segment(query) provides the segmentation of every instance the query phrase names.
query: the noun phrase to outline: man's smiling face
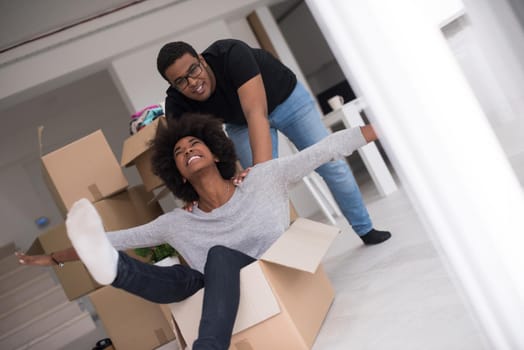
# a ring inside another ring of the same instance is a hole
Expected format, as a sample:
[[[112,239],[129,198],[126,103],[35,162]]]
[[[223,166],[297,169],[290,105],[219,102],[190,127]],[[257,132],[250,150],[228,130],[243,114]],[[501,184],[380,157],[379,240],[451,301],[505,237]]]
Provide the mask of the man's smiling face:
[[[216,86],[214,75],[202,56],[195,57],[188,53],[186,53],[178,59],[165,70],[165,76],[171,84],[174,87],[185,96],[190,99],[198,101],[204,101],[208,99],[214,91]]]

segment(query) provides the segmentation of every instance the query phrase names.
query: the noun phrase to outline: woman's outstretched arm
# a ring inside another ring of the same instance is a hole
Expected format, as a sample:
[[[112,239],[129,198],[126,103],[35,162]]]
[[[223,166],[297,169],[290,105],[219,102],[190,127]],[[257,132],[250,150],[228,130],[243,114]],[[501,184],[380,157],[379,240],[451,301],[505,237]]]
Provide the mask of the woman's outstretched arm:
[[[15,253],[18,259],[20,264],[34,266],[48,266],[59,265],[67,262],[80,260],[74,248],[71,247],[66,249],[54,252],[48,255],[28,255],[24,253],[20,252]]]
[[[270,172],[285,183],[295,183],[308,174],[320,166],[330,161],[341,159],[351,154],[359,148],[377,139],[376,133],[371,125],[366,125],[342,130],[331,134],[317,143],[295,154],[273,160],[273,164],[268,164]]]

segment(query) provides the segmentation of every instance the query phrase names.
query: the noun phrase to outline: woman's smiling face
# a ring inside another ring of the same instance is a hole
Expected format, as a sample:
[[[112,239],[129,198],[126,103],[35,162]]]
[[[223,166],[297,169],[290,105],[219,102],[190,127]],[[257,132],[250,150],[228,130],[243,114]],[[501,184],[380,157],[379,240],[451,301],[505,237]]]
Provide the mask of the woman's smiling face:
[[[188,179],[195,173],[211,164],[215,164],[218,160],[212,153],[202,140],[192,136],[186,136],[177,141],[173,150],[173,156],[177,167],[182,176]]]

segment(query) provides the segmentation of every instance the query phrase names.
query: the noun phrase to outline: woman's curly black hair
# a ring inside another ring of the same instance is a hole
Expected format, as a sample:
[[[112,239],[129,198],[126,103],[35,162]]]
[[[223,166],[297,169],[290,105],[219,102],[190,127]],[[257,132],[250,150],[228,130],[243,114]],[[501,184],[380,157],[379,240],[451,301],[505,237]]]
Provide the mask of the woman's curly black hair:
[[[209,115],[193,113],[187,113],[182,115],[179,119],[168,119],[167,125],[160,123],[155,137],[151,142],[153,152],[152,159],[152,165],[153,173],[160,177],[175,196],[187,202],[197,201],[199,198],[197,193],[188,181],[184,182],[183,177],[176,166],[173,151],[176,143],[182,138],[188,136],[192,136],[201,140],[220,161],[216,164],[221,175],[225,179],[229,179],[234,176],[236,169],[236,164],[237,158],[233,142],[228,138],[223,129],[221,120]]]

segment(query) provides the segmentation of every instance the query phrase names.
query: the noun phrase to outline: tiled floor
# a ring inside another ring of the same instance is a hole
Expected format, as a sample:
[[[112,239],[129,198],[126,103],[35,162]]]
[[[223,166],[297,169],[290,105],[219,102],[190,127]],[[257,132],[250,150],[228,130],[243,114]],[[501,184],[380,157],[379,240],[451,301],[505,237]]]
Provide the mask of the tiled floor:
[[[421,350],[490,349],[489,345],[468,307],[446,270],[440,257],[402,189],[385,198],[379,198],[369,184],[362,187],[364,195],[376,228],[392,230],[393,237],[385,243],[373,247],[364,246],[344,220],[340,220],[340,226],[345,228],[329,252],[324,264],[337,292],[335,300],[314,346],[315,350],[357,349],[362,350],[401,350],[414,349]]]
[[[361,188],[376,228],[392,230],[393,237],[385,243],[371,247],[363,246],[344,219],[339,219],[339,225],[345,230],[334,243],[323,263],[336,289],[336,297],[314,346],[314,350],[383,350],[461,350],[469,349],[474,350],[491,349],[481,330],[446,270],[443,262],[402,189],[387,197],[381,199],[371,182],[364,179]],[[83,339],[64,350],[87,349],[86,344],[91,344],[105,334],[99,327],[96,334],[91,335],[92,339]]]

